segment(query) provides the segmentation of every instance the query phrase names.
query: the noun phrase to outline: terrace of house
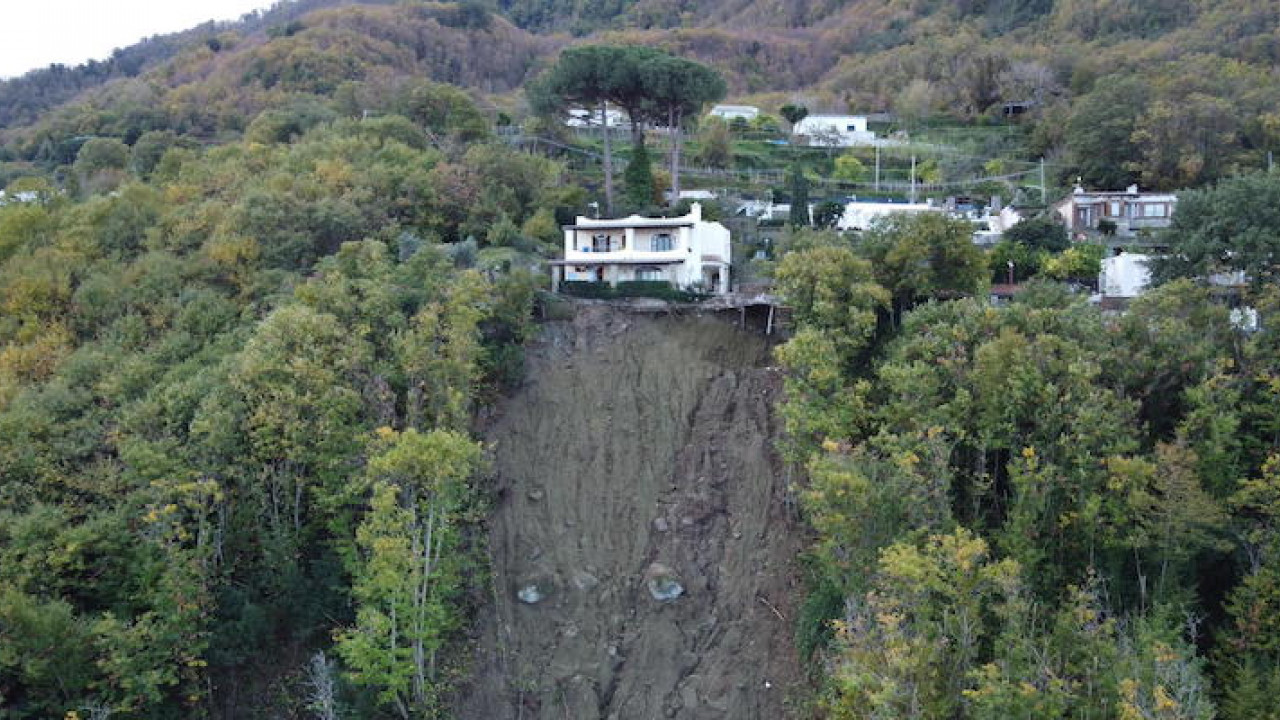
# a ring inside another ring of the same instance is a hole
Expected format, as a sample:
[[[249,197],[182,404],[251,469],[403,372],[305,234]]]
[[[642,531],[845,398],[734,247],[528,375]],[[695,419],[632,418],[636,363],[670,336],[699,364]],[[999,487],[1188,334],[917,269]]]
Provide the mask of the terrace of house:
[[[572,239],[566,250],[565,260],[599,259],[602,252],[621,259],[643,260],[650,259],[655,261],[672,259],[677,253],[686,252],[692,247],[692,226],[635,227],[629,226],[612,228],[604,227],[577,227],[572,230]]]

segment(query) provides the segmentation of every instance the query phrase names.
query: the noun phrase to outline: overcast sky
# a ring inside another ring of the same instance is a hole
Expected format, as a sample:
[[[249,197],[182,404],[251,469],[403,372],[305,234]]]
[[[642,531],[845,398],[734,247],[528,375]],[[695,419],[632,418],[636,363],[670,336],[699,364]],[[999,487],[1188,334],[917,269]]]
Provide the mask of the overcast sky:
[[[114,49],[129,46],[146,37],[188,29],[208,20],[233,20],[255,9],[264,9],[274,4],[273,0],[0,0],[0,79],[18,76],[30,70],[56,63],[73,66],[91,59],[106,59]]]

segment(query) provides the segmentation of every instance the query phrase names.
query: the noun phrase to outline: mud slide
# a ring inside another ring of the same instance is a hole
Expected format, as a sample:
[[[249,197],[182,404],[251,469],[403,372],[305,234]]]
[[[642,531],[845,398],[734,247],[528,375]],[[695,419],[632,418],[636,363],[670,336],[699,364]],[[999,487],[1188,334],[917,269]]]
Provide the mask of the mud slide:
[[[579,305],[574,321],[551,323],[527,356],[527,384],[501,407],[486,436],[493,444],[500,492],[490,538],[494,577],[494,607],[485,611],[475,671],[457,707],[463,719],[773,719],[792,717],[804,691],[792,638],[798,585],[794,561],[804,539],[785,503],[785,481],[772,447],[777,429],[771,411],[782,385],[762,337],[715,318],[643,316],[599,305]]]

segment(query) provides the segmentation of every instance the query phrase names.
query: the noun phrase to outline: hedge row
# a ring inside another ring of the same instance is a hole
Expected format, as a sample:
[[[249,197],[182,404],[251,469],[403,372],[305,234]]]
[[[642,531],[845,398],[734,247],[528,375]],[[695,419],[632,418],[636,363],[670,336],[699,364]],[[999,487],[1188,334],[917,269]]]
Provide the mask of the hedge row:
[[[643,297],[679,302],[688,302],[704,299],[706,295],[690,291],[680,290],[667,281],[641,280],[619,281],[616,287],[604,282],[582,281],[565,281],[560,284],[560,293],[576,297],[595,299],[609,299]]]

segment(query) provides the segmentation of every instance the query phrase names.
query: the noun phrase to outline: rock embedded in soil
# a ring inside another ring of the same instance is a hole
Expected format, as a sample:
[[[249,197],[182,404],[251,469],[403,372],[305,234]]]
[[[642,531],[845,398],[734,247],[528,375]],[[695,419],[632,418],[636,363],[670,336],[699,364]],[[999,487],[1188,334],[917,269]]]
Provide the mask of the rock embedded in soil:
[[[651,596],[661,602],[669,602],[677,599],[684,594],[684,587],[677,579],[674,572],[668,567],[660,563],[654,563],[645,571],[645,583]]]
[[[536,584],[531,583],[524,586],[518,590],[517,595],[520,601],[528,605],[535,605],[541,602],[546,597],[546,593]]]

